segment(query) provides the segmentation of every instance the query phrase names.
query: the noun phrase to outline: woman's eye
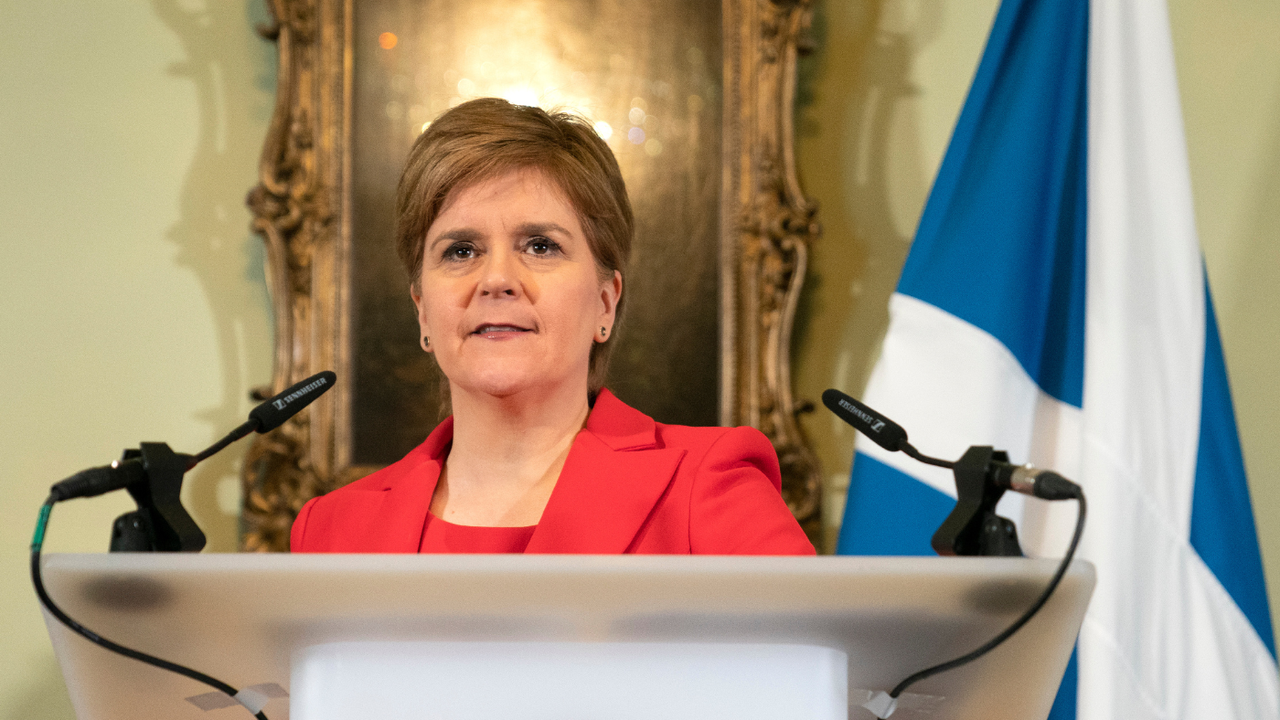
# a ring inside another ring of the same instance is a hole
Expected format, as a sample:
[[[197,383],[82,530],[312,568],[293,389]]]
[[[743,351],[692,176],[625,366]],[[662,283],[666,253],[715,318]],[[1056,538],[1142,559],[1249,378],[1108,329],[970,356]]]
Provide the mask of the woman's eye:
[[[462,244],[455,244],[447,248],[444,254],[445,260],[464,260],[471,259],[475,254],[474,248],[468,245]]]
[[[542,256],[549,255],[559,250],[559,245],[552,240],[542,237],[536,237],[529,240],[526,246],[526,251],[532,254]]]

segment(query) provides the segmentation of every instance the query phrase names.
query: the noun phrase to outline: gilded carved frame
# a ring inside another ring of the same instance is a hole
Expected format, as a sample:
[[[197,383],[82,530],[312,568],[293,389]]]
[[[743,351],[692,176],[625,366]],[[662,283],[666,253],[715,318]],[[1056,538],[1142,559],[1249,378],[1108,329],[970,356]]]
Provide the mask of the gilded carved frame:
[[[722,179],[720,209],[720,423],[755,425],[772,440],[782,464],[784,492],[790,507],[813,537],[820,531],[821,482],[819,466],[796,421],[810,406],[791,396],[790,348],[793,321],[805,274],[808,249],[819,233],[815,206],[803,196],[795,171],[792,125],[797,53],[804,50],[812,11],[809,0],[722,0],[723,82]],[[254,230],[264,237],[276,332],[272,386],[256,392],[263,397],[320,370],[349,368],[348,262],[351,215],[350,209],[352,41],[352,0],[268,0],[275,22],[259,31],[278,45],[279,65],[276,106],[261,156],[259,184],[248,195]],[[271,434],[257,437],[245,460],[242,548],[251,551],[287,550],[290,524],[305,500],[356,479],[374,468],[355,465],[341,438],[349,437],[351,395],[341,382],[333,392]]]

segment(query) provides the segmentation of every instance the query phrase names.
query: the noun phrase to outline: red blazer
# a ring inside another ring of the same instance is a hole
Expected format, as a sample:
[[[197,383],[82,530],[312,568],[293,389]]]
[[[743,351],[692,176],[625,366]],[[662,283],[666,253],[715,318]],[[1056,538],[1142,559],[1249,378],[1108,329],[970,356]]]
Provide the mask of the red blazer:
[[[578,435],[525,552],[611,554],[627,553],[698,554],[813,555],[814,549],[782,500],[777,455],[764,435],[753,428],[692,427],[660,424],[602,389],[584,428]],[[453,435],[451,417],[439,425],[423,443],[398,462],[304,505],[292,527],[291,544],[293,552],[417,553],[431,498]]]

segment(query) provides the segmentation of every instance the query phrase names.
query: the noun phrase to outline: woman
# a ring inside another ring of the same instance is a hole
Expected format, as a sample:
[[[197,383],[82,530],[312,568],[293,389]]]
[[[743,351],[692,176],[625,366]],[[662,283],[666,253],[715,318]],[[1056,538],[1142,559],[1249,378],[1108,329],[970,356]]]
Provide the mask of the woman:
[[[814,550],[782,501],[777,457],[765,436],[751,428],[697,428],[659,424],[601,388],[624,296],[623,274],[633,234],[633,216],[618,166],[609,148],[583,119],[481,98],[442,114],[415,142],[399,185],[397,247],[408,274],[424,351],[432,354],[446,378],[453,414],[398,463],[304,505],[292,529],[292,550],[320,552],[463,552],[813,554]]]

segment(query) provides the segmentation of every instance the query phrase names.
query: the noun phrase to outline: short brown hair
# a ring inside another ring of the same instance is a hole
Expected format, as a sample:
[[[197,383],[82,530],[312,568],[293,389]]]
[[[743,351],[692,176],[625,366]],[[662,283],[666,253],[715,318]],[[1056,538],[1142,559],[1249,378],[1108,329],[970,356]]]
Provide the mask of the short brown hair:
[[[398,253],[414,288],[419,290],[426,235],[451,194],[507,171],[525,168],[539,169],[554,182],[576,210],[602,282],[617,272],[624,274],[634,233],[634,216],[615,156],[586,119],[568,112],[547,112],[537,107],[519,106],[497,98],[481,98],[461,104],[441,115],[422,133],[411,148],[398,186],[396,243]],[[593,344],[590,357],[588,390],[592,398],[603,384],[613,343],[622,314],[625,292],[616,306],[615,332],[604,342]]]

